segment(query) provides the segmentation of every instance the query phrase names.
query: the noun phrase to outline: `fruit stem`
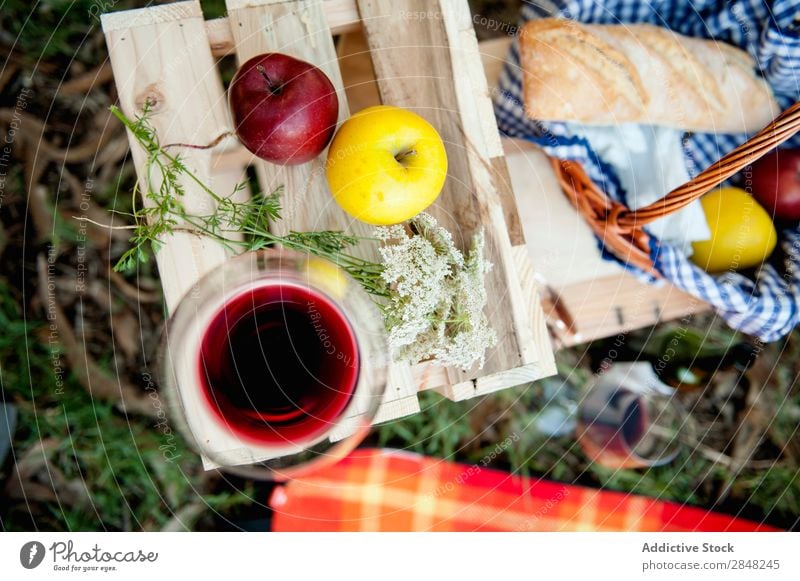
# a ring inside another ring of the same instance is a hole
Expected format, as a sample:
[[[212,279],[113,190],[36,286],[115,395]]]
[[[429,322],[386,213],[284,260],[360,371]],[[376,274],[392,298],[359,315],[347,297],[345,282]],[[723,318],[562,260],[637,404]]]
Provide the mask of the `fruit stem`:
[[[283,85],[277,85],[273,83],[263,66],[259,64],[256,67],[257,71],[261,74],[264,79],[266,80],[269,91],[274,95],[280,94]]]
[[[410,150],[398,153],[395,157],[396,161],[400,163],[404,163],[402,162],[408,157],[417,154],[416,150],[412,149]]]

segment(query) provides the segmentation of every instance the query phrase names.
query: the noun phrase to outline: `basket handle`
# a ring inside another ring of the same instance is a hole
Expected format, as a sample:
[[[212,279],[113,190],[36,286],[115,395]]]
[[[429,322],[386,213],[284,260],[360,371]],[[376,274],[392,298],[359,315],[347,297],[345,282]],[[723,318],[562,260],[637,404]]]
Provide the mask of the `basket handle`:
[[[584,217],[598,238],[604,242],[605,247],[627,263],[646,271],[657,277],[659,273],[653,264],[650,252],[650,238],[642,227],[659,218],[680,210],[791,137],[800,129],[800,102],[796,102],[760,132],[702,172],[690,181],[667,194],[664,198],[637,210],[632,210],[609,198],[588,176],[579,162],[551,158],[551,165],[562,188],[569,200]]]
[[[726,155],[688,182],[671,191],[662,199],[636,210],[623,210],[615,216],[617,225],[624,231],[630,232],[671,213],[678,211],[714,188],[724,181],[790,138],[800,129],[800,102],[797,102],[782,113],[770,124],[746,142]]]

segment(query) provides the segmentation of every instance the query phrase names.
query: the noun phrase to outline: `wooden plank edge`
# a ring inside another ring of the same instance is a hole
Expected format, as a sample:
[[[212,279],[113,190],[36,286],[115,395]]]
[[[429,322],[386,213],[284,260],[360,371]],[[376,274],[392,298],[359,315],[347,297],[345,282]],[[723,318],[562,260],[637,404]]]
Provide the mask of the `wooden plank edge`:
[[[551,371],[537,363],[533,363],[516,368],[477,378],[473,380],[435,388],[436,392],[453,401],[462,401],[489,394],[498,391],[532,382],[553,374]]]
[[[105,13],[101,15],[101,22],[102,30],[106,33],[118,30],[128,29],[191,18],[203,18],[202,9],[198,0],[186,0],[184,1],[142,8]]]
[[[553,374],[555,370],[535,363],[452,385],[444,384],[435,387],[431,385],[419,388],[420,390],[431,389],[452,401],[462,401],[489,394],[498,391],[536,381]],[[373,425],[383,423],[415,414],[421,411],[417,394],[405,398],[384,402],[373,420]],[[335,430],[330,435],[331,441],[338,441],[348,436],[352,433],[351,429]],[[424,363],[415,366],[415,372],[427,366],[434,365]]]
[[[527,298],[528,310],[531,321],[531,327],[533,334],[532,340],[537,357],[537,363],[543,373],[542,377],[556,374],[556,370],[554,350],[548,327],[548,322],[541,299],[542,297],[535,277],[532,258],[527,245],[523,244],[512,247],[513,259],[517,269],[523,296]]]
[[[418,396],[415,394],[411,396],[382,403],[378,411],[372,421],[372,426],[412,415],[421,412]],[[351,435],[354,431],[352,418],[349,422],[339,428],[333,429],[329,435],[330,442],[339,441]],[[352,416],[356,418],[359,416]]]
[[[200,5],[197,0],[191,0],[171,4],[102,15],[103,29],[108,48],[109,58],[120,98],[120,106],[127,115],[132,116],[140,99],[129,91],[137,90],[133,70],[120,64],[121,55],[125,55],[133,47],[124,47],[118,43],[126,38],[130,29],[132,37],[142,29],[155,29],[162,25],[186,24],[192,30],[205,32]],[[177,305],[187,293],[194,289],[198,280],[224,262],[230,255],[229,250],[215,240],[190,232],[178,231],[162,238],[163,244],[155,256],[159,271],[168,312],[173,313]],[[139,173],[145,154],[128,130],[129,145],[137,170],[138,179],[142,179]],[[214,176],[210,159],[206,160],[207,155],[189,155],[191,164],[200,164],[195,169],[202,175],[207,168],[209,176]],[[199,198],[206,204],[207,196],[187,181],[186,203]],[[231,165],[218,175],[234,171],[235,166]],[[224,123],[220,128],[220,133],[229,129]],[[206,103],[207,109],[213,109],[214,102]],[[201,92],[201,98],[207,97],[206,92]],[[153,92],[164,91],[162,87]],[[161,96],[169,99],[171,95]]]
[[[454,91],[468,152],[468,163],[474,184],[481,194],[479,203],[488,221],[484,226],[497,234],[495,241],[498,258],[501,262],[513,327],[515,331],[519,362],[523,365],[538,363],[541,356],[539,346],[534,343],[535,325],[540,323],[544,328],[544,317],[532,318],[528,300],[523,291],[523,283],[515,265],[518,260],[512,249],[513,243],[524,244],[524,238],[504,159],[501,140],[483,67],[474,67],[475,62],[481,63],[481,54],[467,2],[460,4],[447,0],[440,0],[439,5],[450,54]]]
[[[700,299],[684,292],[667,282],[661,286],[650,285],[638,280],[628,273],[622,273],[618,275],[600,278],[573,284],[557,289],[560,298],[564,303],[563,308],[568,308],[576,326],[574,334],[567,334],[559,338],[558,349],[572,347],[616,335],[624,335],[636,330],[665,322],[699,314],[710,311],[711,305]],[[597,294],[593,287],[603,284],[615,284],[624,289],[626,294],[616,308],[610,303],[601,317],[589,317],[585,311],[592,306],[589,302],[576,304],[565,297],[591,297]],[[541,302],[545,309],[552,309],[552,300],[546,299]],[[558,319],[558,313],[554,312],[553,317]]]
[[[114,30],[131,28],[190,17],[204,17],[198,0],[186,0],[186,1],[144,8],[105,13],[101,17],[102,28],[106,32]],[[329,27],[334,35],[344,34],[361,28],[361,20],[354,0],[324,0],[323,6]],[[206,30],[213,56],[218,58],[234,54],[235,45],[228,17],[223,17],[205,21]]]

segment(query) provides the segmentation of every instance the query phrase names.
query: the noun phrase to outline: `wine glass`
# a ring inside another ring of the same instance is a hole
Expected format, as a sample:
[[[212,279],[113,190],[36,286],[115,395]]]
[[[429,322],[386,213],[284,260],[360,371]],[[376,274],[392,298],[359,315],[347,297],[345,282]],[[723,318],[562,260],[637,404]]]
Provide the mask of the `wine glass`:
[[[687,415],[675,399],[673,390],[660,382],[649,363],[615,364],[595,381],[579,403],[577,415],[577,430],[578,440],[584,451],[591,460],[610,468],[637,468],[659,466],[671,462],[680,451],[682,432],[687,429]]]
[[[202,457],[206,468],[247,466],[247,474],[282,481],[336,461],[351,451],[365,437],[385,392],[388,360],[383,320],[379,310],[361,286],[334,263],[320,258],[288,250],[271,249],[237,255],[200,280],[179,304],[167,325],[162,346],[161,374],[172,417]]]

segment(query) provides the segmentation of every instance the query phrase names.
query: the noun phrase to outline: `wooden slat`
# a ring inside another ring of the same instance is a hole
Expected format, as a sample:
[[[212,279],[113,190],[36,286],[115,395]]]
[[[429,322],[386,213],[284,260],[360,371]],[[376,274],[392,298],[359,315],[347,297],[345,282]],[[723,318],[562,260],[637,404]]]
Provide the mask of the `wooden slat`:
[[[337,44],[337,53],[346,93],[351,111],[356,112],[368,107],[381,104],[380,95],[374,72],[367,42],[362,30],[342,35]]]
[[[450,385],[446,385],[436,389],[437,392],[454,401],[462,401],[512,387],[530,383],[550,374],[543,371],[539,364],[534,363],[497,373],[478,377],[472,380]]]
[[[169,22],[174,22],[188,25],[191,30],[198,33],[203,40],[210,46],[204,30],[198,31],[196,19],[201,19],[199,23],[203,27],[205,24],[199,2],[190,1],[176,2],[152,7],[106,13],[101,16],[101,24],[107,39],[109,33],[118,31],[162,25]],[[108,53],[111,57],[111,49]]]
[[[223,88],[212,57],[199,4],[196,0],[143,9],[102,15],[102,22],[122,111],[130,118],[140,114],[148,99],[152,105],[151,121],[162,143],[209,143],[231,129]],[[181,297],[192,288],[198,279],[224,261],[229,254],[213,240],[182,232],[170,236],[156,255],[168,310],[173,311]],[[201,179],[208,183],[212,180],[212,152],[194,149],[181,151],[185,164]],[[208,211],[211,200],[193,181],[180,178],[186,192],[183,202],[189,211]],[[146,153],[130,138],[134,163],[141,180],[146,159]],[[140,182],[143,191],[147,184]]]
[[[324,10],[327,22],[332,34],[336,35],[351,32],[357,30],[361,27],[361,23],[356,6],[355,0],[324,0]],[[235,42],[228,17],[206,21],[207,34],[211,45],[212,52],[217,58],[235,53]],[[248,6],[248,2],[238,2],[237,7]]]
[[[282,0],[226,0],[239,65],[259,53],[280,52],[315,64],[329,77],[339,93],[339,123],[347,118],[349,113],[330,30],[327,25],[321,2],[286,2]],[[368,231],[345,214],[332,200],[326,184],[324,168],[325,152],[316,159],[303,165],[285,166],[256,160],[255,164],[260,173],[262,187],[269,192],[282,185],[285,189],[282,201],[283,219],[275,224],[276,231],[282,234],[292,230],[353,229],[364,235]]]
[[[707,311],[711,308],[707,303],[682,291],[668,282],[658,286],[648,285],[625,273],[574,283],[557,289],[558,299],[574,321],[573,333],[562,336],[562,346],[567,347],[657,324],[662,321],[672,320]],[[543,301],[545,309],[549,308],[550,298]]]
[[[494,386],[502,382],[503,373],[508,372],[506,387],[520,379],[510,370],[537,363],[543,376],[553,371],[549,341],[536,344],[533,323],[544,324],[541,312],[535,318],[532,310],[539,309],[523,293],[510,239],[503,194],[510,195],[509,181],[494,164],[502,164],[502,149],[483,72],[475,65],[480,59],[467,2],[449,0],[434,3],[417,0],[359,0],[358,4],[383,103],[408,108],[425,117],[441,134],[447,149],[449,165],[448,180],[440,197],[430,211],[452,232],[459,246],[467,247],[474,232],[483,227],[487,241],[487,255],[495,267],[487,277],[487,293],[492,298],[486,312],[500,339],[499,345],[488,356],[485,369],[464,373],[451,369],[446,370],[447,383],[438,387],[447,395],[452,386],[470,383],[481,376],[494,376]],[[434,14],[438,17],[408,21],[407,14]],[[408,63],[424,63],[424,70]],[[497,186],[505,178],[503,193]]]
[[[122,111],[130,118],[141,114],[145,103],[151,102],[150,120],[162,143],[205,144],[232,130],[221,80],[214,64],[199,3],[190,1],[144,9],[104,15],[102,20]],[[192,289],[200,277],[222,264],[230,253],[211,239],[183,232],[165,238],[156,257],[168,311],[172,313],[182,297]],[[225,453],[219,456],[231,464],[251,462],[268,457],[253,450],[216,424],[198,398],[193,385],[178,382],[182,405],[194,433],[203,433],[209,449]],[[231,192],[244,174],[243,166],[214,167],[211,150],[183,148],[180,153],[184,163],[192,173],[219,193]],[[182,201],[189,212],[206,214],[214,208],[213,200],[192,180],[179,176],[185,191]],[[129,134],[133,157],[142,190],[146,191],[146,154]],[[153,173],[153,187],[158,188],[158,173]],[[206,468],[214,466],[207,458],[203,458]],[[236,197],[247,196],[247,191],[240,191]]]
[[[325,72],[337,89],[340,104],[339,123],[349,117],[349,110],[331,32],[327,24],[322,2],[318,0],[299,2],[286,2],[282,0],[228,0],[227,4],[237,57],[241,63],[258,54],[276,51],[313,63]],[[334,201],[327,186],[324,169],[325,151],[316,160],[299,166],[282,166],[258,160],[255,162],[262,188],[271,191],[279,185],[284,185],[283,208],[283,219],[275,224],[276,232],[324,230],[345,230],[358,236],[370,236],[372,228],[348,216]],[[405,363],[396,363],[390,367],[388,384],[383,406],[387,409],[378,413],[383,417],[394,413],[414,413],[420,409],[416,400],[417,389],[409,365]],[[365,246],[354,251],[358,254],[376,261],[377,255],[375,247]],[[391,404],[402,399],[403,405]],[[324,7],[329,8],[331,3],[325,2]]]

